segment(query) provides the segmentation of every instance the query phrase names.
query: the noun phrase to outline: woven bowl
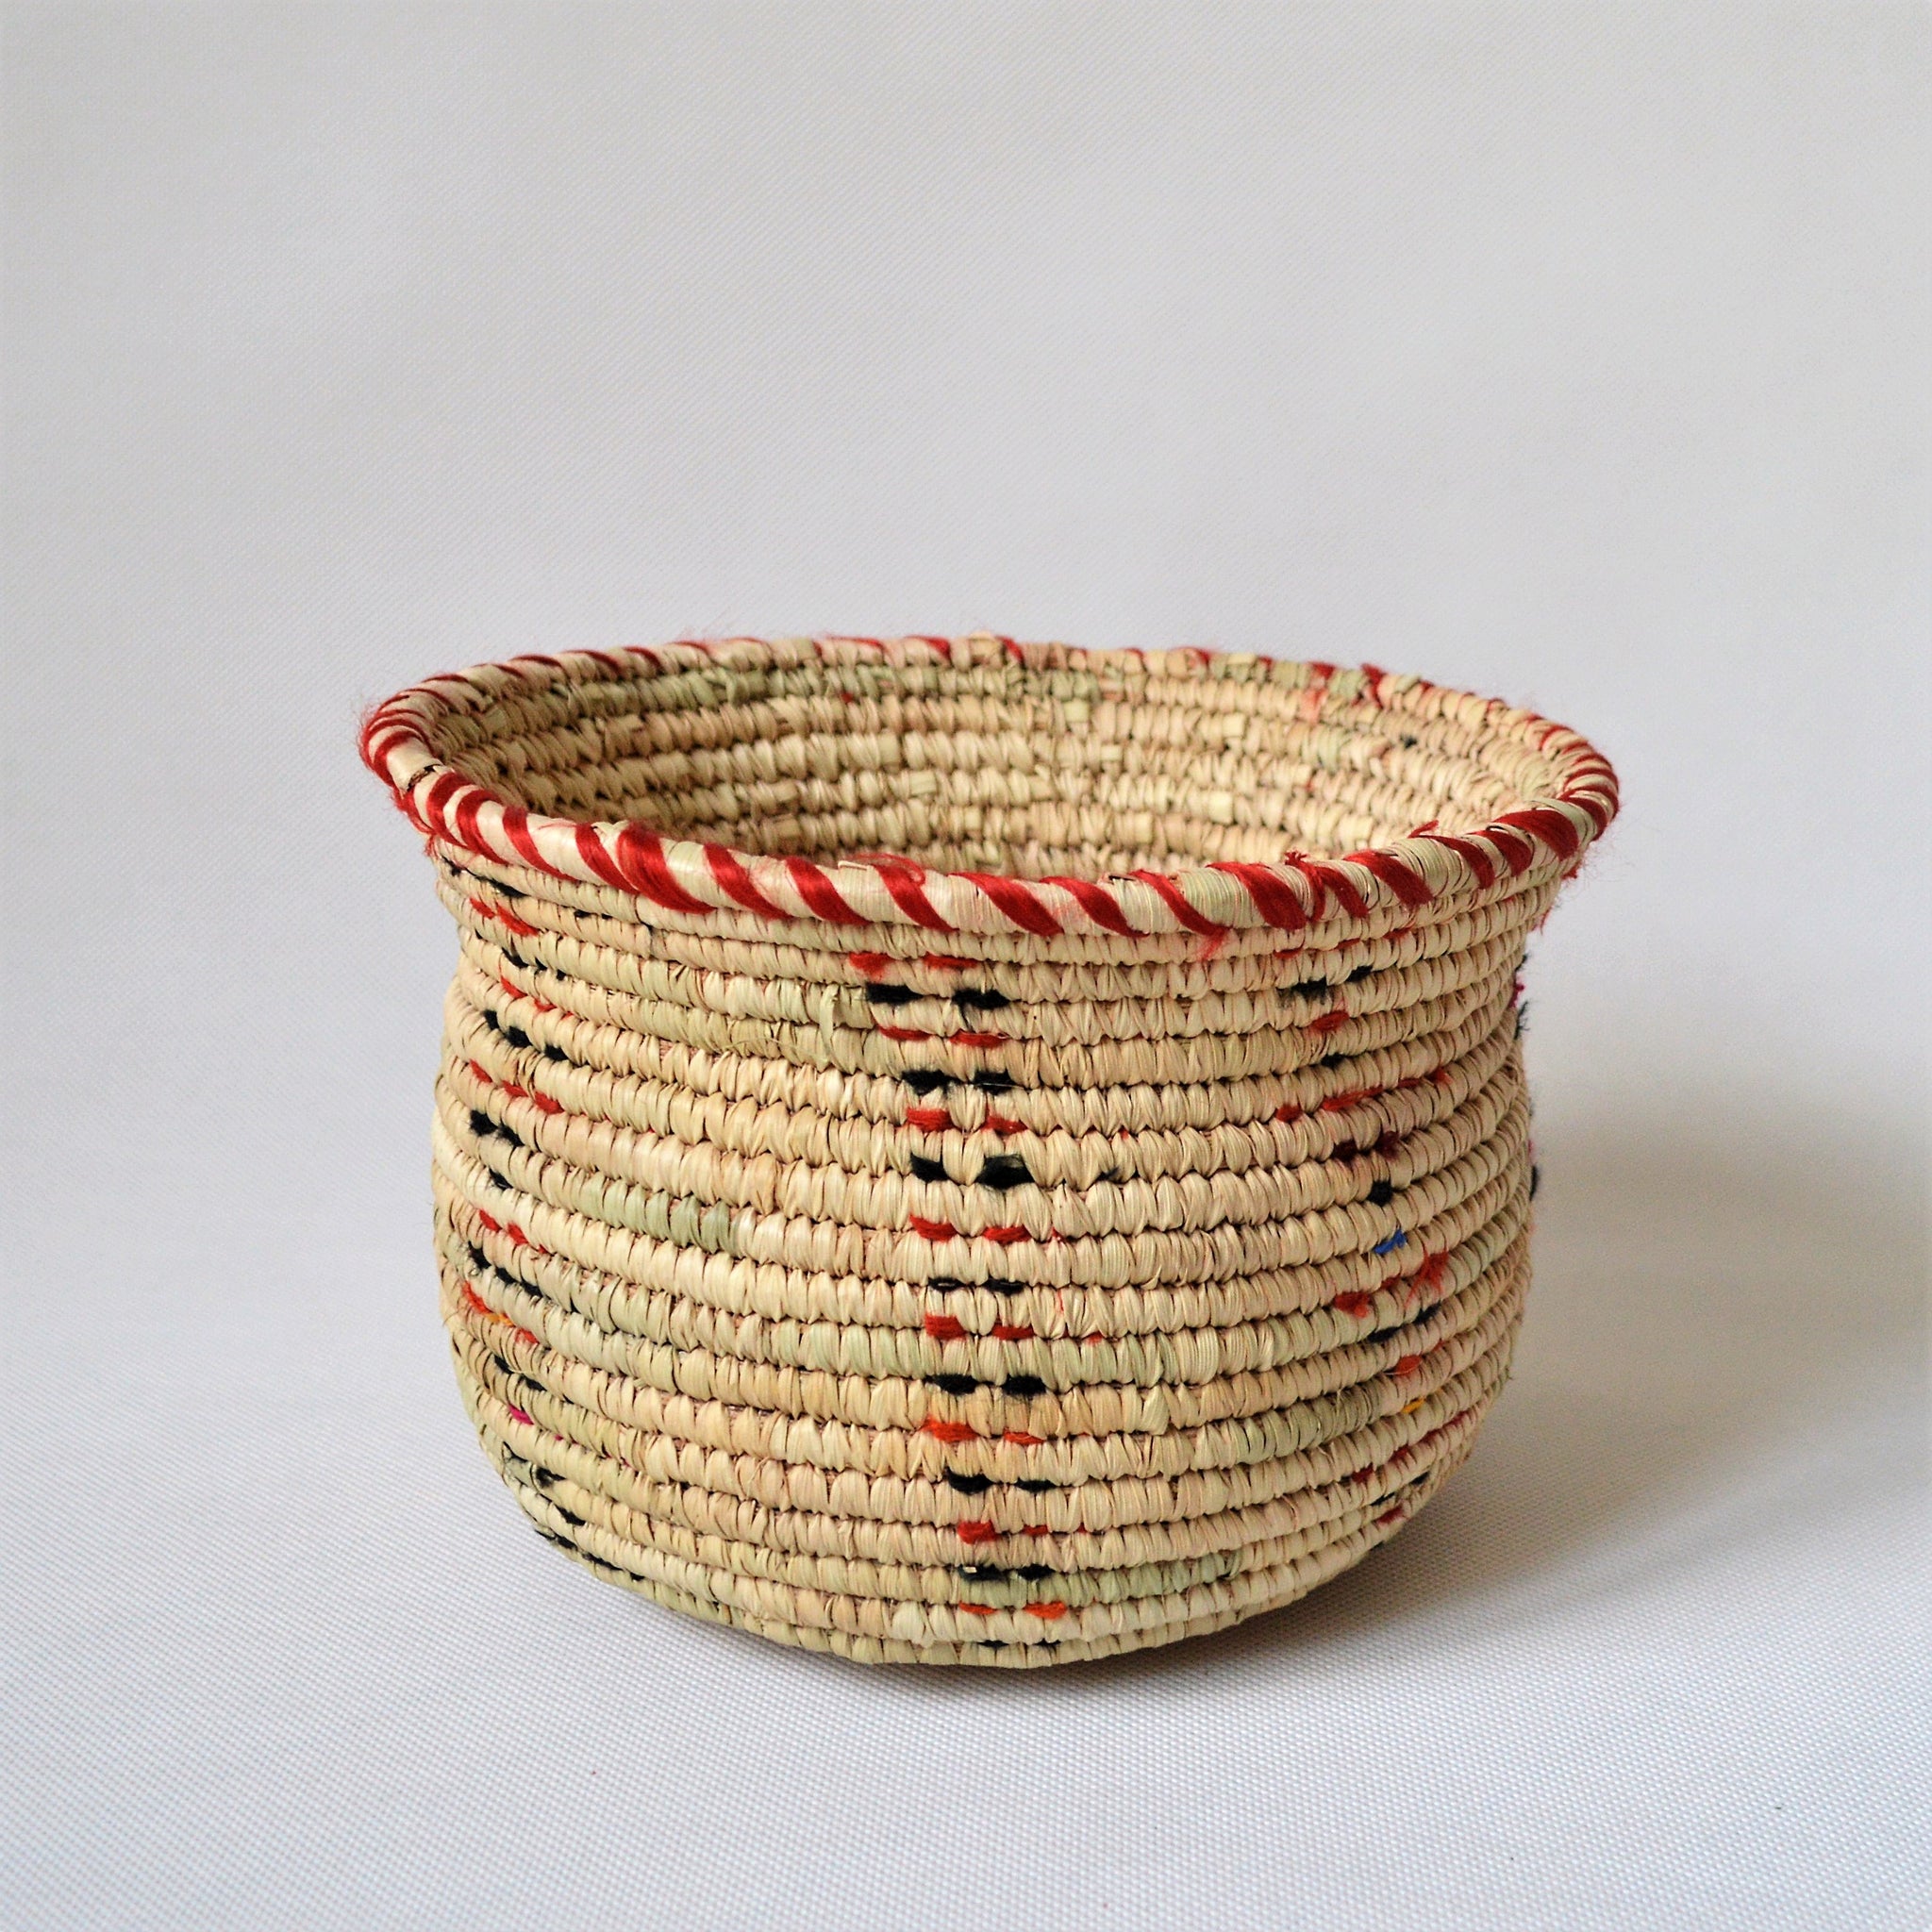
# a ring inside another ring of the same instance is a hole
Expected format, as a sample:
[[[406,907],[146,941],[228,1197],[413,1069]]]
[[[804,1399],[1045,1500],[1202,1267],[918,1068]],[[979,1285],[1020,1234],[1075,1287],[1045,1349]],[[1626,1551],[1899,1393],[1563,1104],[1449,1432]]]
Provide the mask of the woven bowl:
[[[857,1659],[1028,1666],[1099,1656],[1208,1631],[1291,1601],[1396,1533],[1461,1461],[1506,1375],[1527,1284],[1531,1159],[1516,1009],[1525,939],[1616,809],[1612,770],[1579,736],[1527,713],[1398,675],[1201,652],[1105,653],[978,637],[736,641],[520,659],[426,680],[372,714],[362,754],[422,833],[460,937],[432,1123],[437,1257],[458,1383],[488,1454],[542,1536],[604,1576],[688,1612]]]

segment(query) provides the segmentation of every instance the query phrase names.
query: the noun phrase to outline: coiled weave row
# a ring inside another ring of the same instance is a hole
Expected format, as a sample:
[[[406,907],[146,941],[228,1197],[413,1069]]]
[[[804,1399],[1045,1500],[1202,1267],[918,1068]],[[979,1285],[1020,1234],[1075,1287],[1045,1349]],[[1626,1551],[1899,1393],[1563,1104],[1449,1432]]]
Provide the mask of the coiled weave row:
[[[437,1247],[459,1386],[490,1456],[541,1532],[599,1573],[671,1606],[788,1641],[865,1659],[1024,1666],[1102,1655],[1213,1629],[1296,1597],[1391,1536],[1459,1462],[1506,1374],[1528,1278],[1529,1122],[1516,1032],[1524,942],[1616,807],[1609,767],[1573,732],[1409,677],[1198,653],[1106,654],[979,638],[752,641],[518,660],[422,684],[370,718],[363,752],[424,833],[460,940],[433,1120]]]

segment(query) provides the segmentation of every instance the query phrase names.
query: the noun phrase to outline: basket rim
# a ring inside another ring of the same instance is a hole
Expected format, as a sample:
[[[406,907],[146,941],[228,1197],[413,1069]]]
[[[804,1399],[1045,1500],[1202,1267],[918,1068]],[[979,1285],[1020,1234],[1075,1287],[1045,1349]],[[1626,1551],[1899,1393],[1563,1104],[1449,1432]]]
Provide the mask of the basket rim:
[[[1618,811],[1618,784],[1610,763],[1576,732],[1535,714],[1403,673],[1199,649],[1102,651],[979,632],[958,638],[750,637],[517,657],[431,676],[386,700],[368,714],[360,734],[360,756],[425,839],[475,858],[634,896],[641,923],[749,913],[775,922],[841,926],[911,925],[934,932],[1139,937],[1187,931],[1210,943],[1232,930],[1261,926],[1288,932],[1338,920],[1357,921],[1539,871],[1570,875]],[[1555,765],[1559,784],[1478,829],[1444,834],[1432,822],[1407,836],[1333,858],[1289,852],[1277,862],[1226,861],[1090,878],[947,871],[890,853],[850,854],[829,863],[672,837],[635,820],[595,821],[535,813],[470,780],[438,756],[429,739],[442,716],[483,708],[518,685],[533,690],[717,665],[982,663],[995,650],[1031,669],[1134,668],[1146,675],[1203,678],[1250,665],[1301,669],[1324,718],[1340,719],[1331,707],[1422,711],[1445,700],[1477,708],[1484,728]]]

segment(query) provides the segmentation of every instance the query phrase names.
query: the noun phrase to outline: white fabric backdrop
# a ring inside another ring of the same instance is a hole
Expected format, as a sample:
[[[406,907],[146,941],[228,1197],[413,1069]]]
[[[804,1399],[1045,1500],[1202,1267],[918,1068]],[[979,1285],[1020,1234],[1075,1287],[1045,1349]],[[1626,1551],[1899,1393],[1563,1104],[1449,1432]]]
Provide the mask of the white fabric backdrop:
[[[39,1926],[1288,1927],[1908,1927],[1930,1917],[1923,1376],[1928,16],[1918,8],[890,7],[16,8],[7,21],[8,1105],[2,1920]],[[358,707],[430,670],[515,651],[736,630],[974,628],[1111,644],[1203,643],[1383,663],[1530,703],[1591,734],[1621,765],[1628,810],[1532,956],[1531,1044],[1544,1174],[1538,1279],[1518,1374],[1470,1468],[1397,1543],[1298,1608],[1191,1648],[1040,1677],[865,1673],[683,1622],[591,1581],[532,1537],[469,1439],[435,1322],[425,1144],[441,990],[455,952],[419,851],[352,756]]]

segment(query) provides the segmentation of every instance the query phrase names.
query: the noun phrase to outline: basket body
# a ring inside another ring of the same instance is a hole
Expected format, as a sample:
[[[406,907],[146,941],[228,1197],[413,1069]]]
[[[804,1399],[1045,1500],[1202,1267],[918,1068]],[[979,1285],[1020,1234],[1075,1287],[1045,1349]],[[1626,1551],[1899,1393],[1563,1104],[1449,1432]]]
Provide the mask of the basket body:
[[[487,1452],[541,1534],[606,1576],[686,1611],[858,1659],[1024,1666],[1103,1655],[1210,1630],[1294,1599],[1395,1533],[1463,1458],[1506,1374],[1527,1285],[1531,1164],[1516,1010],[1524,941],[1616,806],[1609,767],[1573,732],[1409,677],[1203,654],[1101,654],[979,639],[749,641],[513,661],[420,685],[373,715],[363,750],[425,835],[460,941],[432,1124],[437,1253],[458,1382]]]

